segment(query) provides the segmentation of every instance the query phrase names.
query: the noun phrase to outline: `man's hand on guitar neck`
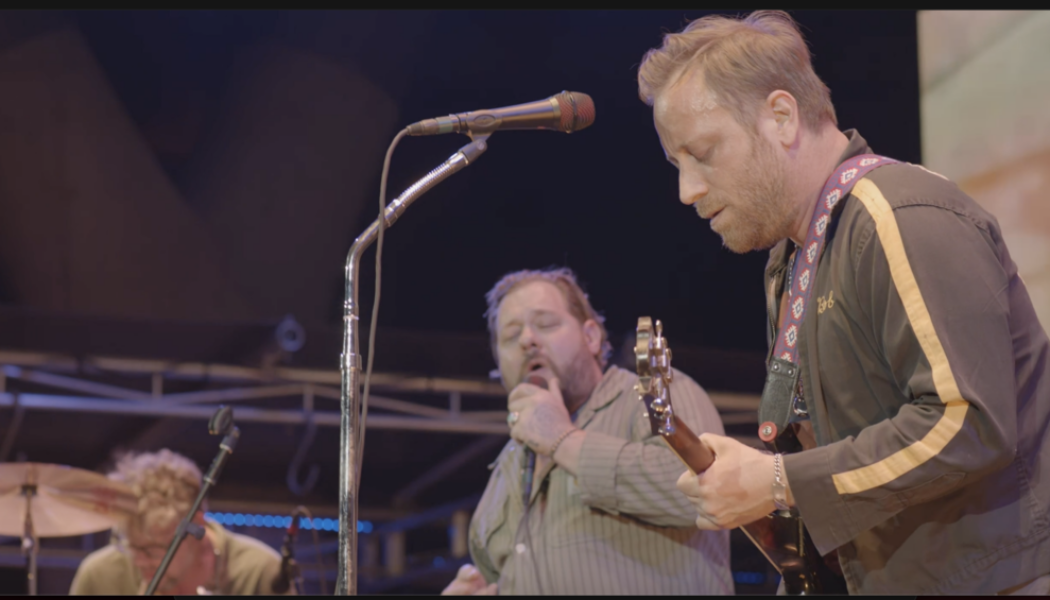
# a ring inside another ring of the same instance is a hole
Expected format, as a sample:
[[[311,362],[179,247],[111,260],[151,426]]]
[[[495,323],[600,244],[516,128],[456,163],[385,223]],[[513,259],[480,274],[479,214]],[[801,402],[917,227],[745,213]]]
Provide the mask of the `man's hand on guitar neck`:
[[[687,471],[678,479],[677,486],[687,497],[697,510],[697,527],[704,530],[732,529],[752,522],[774,511],[776,507],[773,500],[774,462],[773,455],[754,449],[728,437],[705,433],[699,438],[715,455],[715,460],[707,470],[697,475]],[[781,464],[781,479],[787,486],[787,501],[790,506],[794,505],[786,473]]]

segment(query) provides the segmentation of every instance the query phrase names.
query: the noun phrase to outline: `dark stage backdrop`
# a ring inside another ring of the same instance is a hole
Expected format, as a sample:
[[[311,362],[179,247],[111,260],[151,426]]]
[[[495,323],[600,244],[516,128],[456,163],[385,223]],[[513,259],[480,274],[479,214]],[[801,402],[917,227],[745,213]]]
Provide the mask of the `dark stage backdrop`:
[[[637,66],[646,51],[705,11],[197,11],[2,11],[0,24],[0,349],[228,363],[258,363],[276,323],[289,313],[307,328],[306,344],[289,363],[335,370],[340,349],[343,266],[350,243],[375,218],[382,157],[397,130],[420,119],[539,100],[567,89],[587,93],[596,101],[596,124],[573,135],[541,131],[496,133],[479,161],[421,198],[386,234],[375,371],[482,378],[493,366],[485,340],[484,294],[504,272],[564,264],[576,270],[619,346],[642,314],[661,319],[679,365],[710,390],[758,393],[762,386],[766,320],[761,279],[766,254],[732,255],[693,210],[678,203],[676,171],[664,160],[647,106],[637,97]],[[842,128],[858,128],[876,152],[915,163],[921,158],[915,11],[795,11],[813,50],[817,72],[830,87]],[[167,446],[207,466],[217,449],[199,421],[29,410],[8,455],[100,471],[115,449]],[[320,466],[318,484],[305,498],[292,495],[284,476],[303,434],[302,427],[244,424],[242,442],[213,497],[230,501],[335,506],[338,496],[338,431],[323,427],[303,464]],[[390,507],[397,491],[476,440],[476,435],[370,430],[362,480],[361,508],[374,514]],[[464,135],[404,139],[392,158],[391,199],[467,142]],[[418,512],[482,492],[497,448],[477,455],[407,508]],[[772,591],[764,559],[736,534],[732,554],[740,593]],[[455,565],[437,563],[428,580],[373,582],[372,592],[435,593],[450,580]],[[448,552],[448,532],[436,525],[407,540],[409,554]],[[374,250],[365,254],[360,287],[362,331],[367,333],[374,289]],[[48,593],[65,593],[74,565],[71,558],[44,577]],[[0,588],[16,594],[23,571],[0,572]],[[14,431],[12,411],[0,410],[0,431]],[[185,382],[164,391],[197,391],[209,383]],[[751,436],[753,423],[735,427]]]
[[[304,323],[338,327],[343,290],[342,266],[349,244],[375,216],[382,155],[397,129],[422,118],[531,101],[568,89],[591,94],[598,110],[595,126],[572,135],[540,131],[497,133],[479,162],[435,189],[410,209],[386,238],[380,327],[482,333],[483,294],[500,275],[512,269],[566,264],[576,270],[615,333],[631,332],[640,313],[662,318],[672,339],[684,344],[763,352],[765,343],[761,273],[765,254],[733,255],[694,211],[678,203],[676,172],[663,158],[648,109],[637,97],[636,68],[644,52],[703,11],[92,11],[68,13],[68,20],[7,16],[6,110],[20,109],[23,135],[0,135],[0,156],[20,156],[3,170],[0,263],[3,299],[13,305],[66,312],[161,319],[270,319],[290,313]],[[915,11],[795,11],[812,46],[817,72],[830,86],[842,128],[858,128],[877,152],[917,163],[920,156]],[[405,139],[394,155],[390,181],[391,198],[468,141],[463,135]],[[373,253],[368,252],[362,287],[363,316],[371,313]],[[32,86],[15,78],[35,66]],[[26,150],[34,126],[38,143]],[[62,33],[71,21],[80,34]]]

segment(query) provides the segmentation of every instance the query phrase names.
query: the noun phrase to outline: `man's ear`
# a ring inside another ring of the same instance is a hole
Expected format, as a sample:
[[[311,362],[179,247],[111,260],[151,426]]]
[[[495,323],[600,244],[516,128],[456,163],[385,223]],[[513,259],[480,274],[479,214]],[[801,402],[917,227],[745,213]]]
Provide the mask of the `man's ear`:
[[[783,90],[775,90],[768,95],[764,106],[763,115],[771,118],[775,128],[773,134],[775,138],[783,147],[788,148],[795,145],[801,124],[797,101],[790,93]]]
[[[601,329],[597,322],[593,319],[588,319],[583,325],[583,331],[585,340],[590,354],[596,356],[600,353],[602,341]]]

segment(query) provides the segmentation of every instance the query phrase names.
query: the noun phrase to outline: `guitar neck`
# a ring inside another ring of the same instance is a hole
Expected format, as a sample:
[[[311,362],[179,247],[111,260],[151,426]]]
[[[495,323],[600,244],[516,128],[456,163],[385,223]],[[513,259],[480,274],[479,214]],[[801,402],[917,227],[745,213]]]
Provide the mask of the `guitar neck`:
[[[714,454],[686,424],[675,415],[671,405],[669,388],[671,381],[670,350],[662,336],[662,324],[656,320],[654,332],[652,320],[648,317],[639,317],[635,351],[639,381],[636,388],[646,409],[652,434],[661,436],[676,455],[694,475],[707,471],[715,460]],[[784,589],[788,595],[809,595],[825,593],[844,594],[848,592],[842,575],[833,573],[818,553],[800,518],[780,510],[739,527],[783,577]],[[779,452],[788,452],[798,441],[795,428],[788,428],[774,445]]]
[[[672,418],[674,432],[660,434],[683,463],[695,474],[705,471],[714,462],[714,455],[708,447],[704,445],[697,435],[689,429],[675,414]]]

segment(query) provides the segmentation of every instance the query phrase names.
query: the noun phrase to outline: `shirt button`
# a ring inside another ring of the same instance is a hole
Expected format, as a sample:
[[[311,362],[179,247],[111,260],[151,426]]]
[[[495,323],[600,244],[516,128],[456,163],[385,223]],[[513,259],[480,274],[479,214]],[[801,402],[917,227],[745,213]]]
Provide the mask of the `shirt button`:
[[[515,548],[515,549],[518,554],[522,554],[526,551],[526,547],[523,543],[518,543]]]

